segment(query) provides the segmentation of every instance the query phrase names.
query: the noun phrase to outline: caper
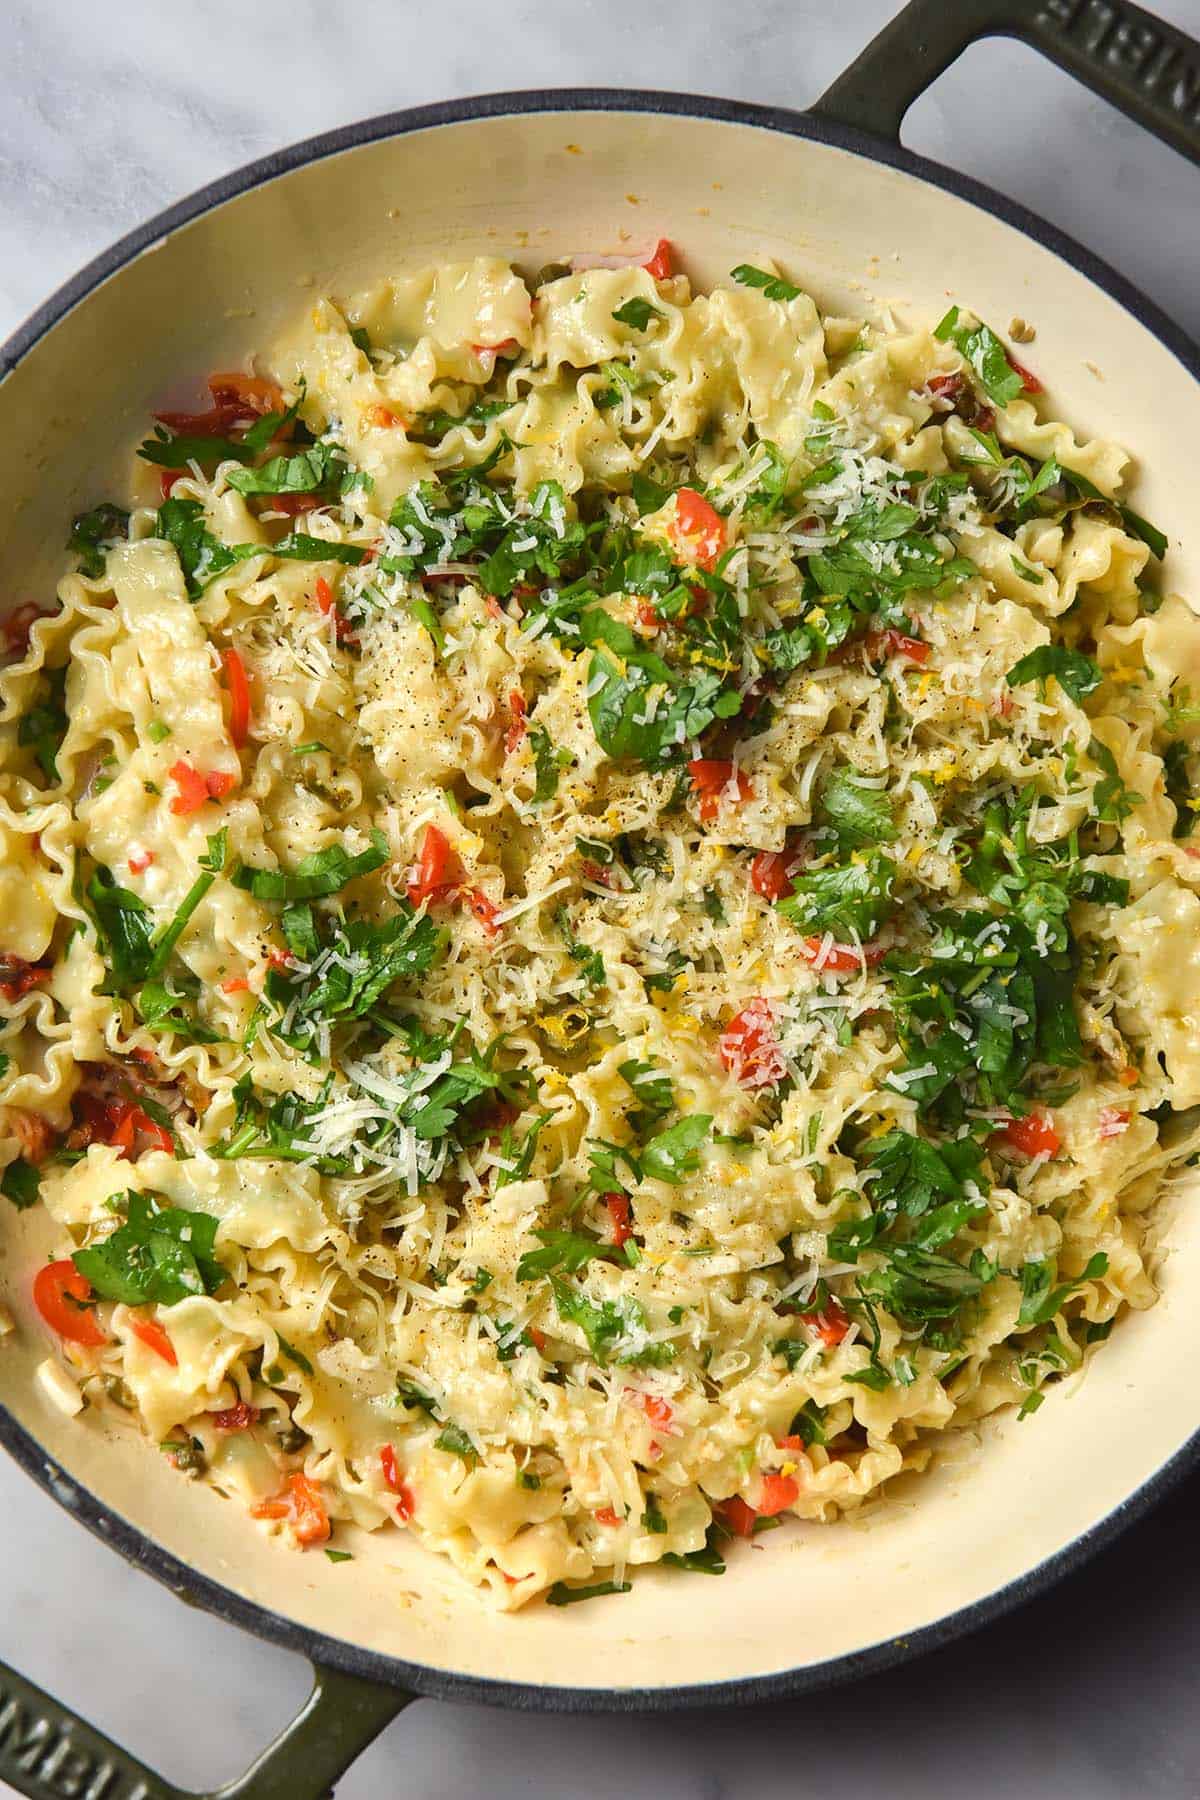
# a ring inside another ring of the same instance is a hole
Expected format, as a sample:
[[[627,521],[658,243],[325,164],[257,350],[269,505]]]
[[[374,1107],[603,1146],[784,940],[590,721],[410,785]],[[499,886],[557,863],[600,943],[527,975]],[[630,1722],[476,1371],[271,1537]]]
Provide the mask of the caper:
[[[206,1465],[206,1461],[202,1445],[194,1438],[186,1437],[179,1440],[171,1439],[164,1442],[160,1447],[166,1453],[170,1455],[177,1470],[191,1478],[195,1478],[202,1473]]]
[[[125,1410],[134,1411],[136,1403],[133,1394],[125,1382],[120,1377],[106,1372],[102,1377],[102,1386],[107,1397],[115,1404]]]

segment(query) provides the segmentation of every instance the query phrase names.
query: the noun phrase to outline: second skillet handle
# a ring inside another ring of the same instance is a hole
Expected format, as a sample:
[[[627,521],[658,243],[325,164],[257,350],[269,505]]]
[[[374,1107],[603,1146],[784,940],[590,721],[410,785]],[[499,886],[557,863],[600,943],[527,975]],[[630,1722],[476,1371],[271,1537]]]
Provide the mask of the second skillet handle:
[[[0,1663],[0,1780],[31,1800],[176,1800],[325,1800],[350,1764],[415,1696],[313,1665],[314,1686],[302,1709],[245,1774],[209,1796],[196,1795],[167,1781],[41,1689]]]
[[[1031,45],[1183,155],[1200,164],[1200,43],[1127,0],[912,0],[814,104],[812,114],[895,141],[908,108],[975,40],[994,35],[1014,36]]]

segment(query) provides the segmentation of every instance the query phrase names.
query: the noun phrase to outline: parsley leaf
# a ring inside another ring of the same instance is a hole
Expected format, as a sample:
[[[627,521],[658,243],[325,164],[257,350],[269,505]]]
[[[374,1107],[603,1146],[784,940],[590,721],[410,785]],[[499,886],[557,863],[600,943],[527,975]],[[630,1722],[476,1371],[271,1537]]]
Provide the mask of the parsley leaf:
[[[546,1593],[546,1604],[559,1607],[611,1594],[622,1594],[631,1591],[631,1584],[627,1581],[618,1583],[612,1580],[606,1580],[589,1586],[571,1587],[561,1581],[556,1581]]]
[[[127,991],[148,977],[153,957],[153,921],[149,910],[136,894],[119,886],[108,869],[100,865],[95,871],[86,890],[93,922],[109,964],[113,984],[118,991]]]
[[[1063,468],[1062,477],[1082,499],[1100,502],[1111,511],[1115,511],[1129,533],[1147,544],[1154,556],[1160,560],[1168,553],[1168,539],[1164,533],[1124,503],[1113,501],[1091,482],[1076,471]]]
[[[818,815],[821,823],[831,828],[837,835],[840,847],[845,850],[891,841],[897,835],[889,800],[885,791],[868,783],[853,768],[834,769],[826,778],[819,794]]]
[[[396,1383],[396,1392],[392,1403],[409,1411],[419,1410],[436,1420],[439,1416],[437,1404],[429,1395],[398,1377]]]
[[[152,941],[152,953],[146,973],[150,979],[161,975],[189,921],[219,875],[224,871],[227,855],[227,831],[223,828],[208,837],[206,856],[200,859],[201,873],[188,891],[172,919],[162,932],[156,932]]]
[[[952,1198],[960,1195],[967,1181],[982,1185],[980,1170],[983,1152],[973,1138],[952,1139],[939,1145],[897,1127],[867,1144],[863,1158],[876,1172],[871,1185],[872,1204],[887,1217],[906,1216],[913,1219],[927,1213],[936,1197]]]
[[[242,560],[268,553],[268,547],[262,545],[226,546],[206,528],[204,507],[200,501],[170,497],[158,509],[156,524],[157,535],[172,545],[177,551],[189,598],[198,598],[205,586],[219,575]]]
[[[1176,809],[1176,819],[1172,834],[1176,840],[1191,836],[1197,824],[1197,806],[1191,774],[1192,752],[1188,744],[1178,739],[1167,745],[1163,753],[1165,793]]]
[[[440,410],[433,410],[419,414],[416,424],[422,439],[428,441],[441,439],[451,429],[484,424],[510,410],[516,402],[506,399],[493,400],[478,400],[472,403],[463,414],[455,414]]]
[[[140,458],[157,466],[172,469],[183,469],[194,463],[210,468],[225,460],[245,461],[247,453],[243,444],[220,436],[175,434],[160,425],[155,427],[154,436],[144,441],[137,452]]]
[[[706,671],[690,680],[680,680],[660,655],[647,649],[628,626],[596,607],[580,618],[581,634],[593,650],[587,685],[589,713],[598,743],[612,757],[663,766],[686,755],[689,741],[699,737],[715,719],[735,717],[741,706],[740,695],[724,686],[719,675]]]
[[[311,1377],[314,1373],[313,1365],[307,1356],[292,1344],[277,1329],[276,1338],[279,1351],[283,1358],[305,1374]],[[271,1386],[279,1386],[283,1378],[283,1371],[278,1363],[274,1363],[264,1370],[264,1380]]]
[[[1105,1253],[1097,1252],[1089,1260],[1083,1271],[1078,1277],[1058,1285],[1054,1284],[1055,1265],[1051,1259],[1034,1260],[1023,1265],[1021,1272],[1022,1297],[1018,1325],[1031,1326],[1048,1323],[1071,1295],[1087,1282],[1099,1279],[1108,1271],[1108,1259]]]
[[[105,572],[105,559],[104,552],[114,544],[128,537],[129,512],[111,503],[103,503],[89,511],[74,516],[66,547],[76,553],[79,558],[79,572],[89,577],[100,578]]]
[[[318,922],[300,907],[290,917],[289,937],[295,942],[310,941],[317,954],[305,954],[305,972],[276,967],[267,974],[266,994],[282,1013],[292,1012],[286,1040],[303,1050],[322,1028],[365,1017],[395,982],[427,972],[443,949],[446,934],[426,914],[418,915],[406,900],[399,901],[395,913],[383,921],[353,920],[344,923],[323,914]],[[423,1104],[431,1108],[452,1070],[423,1095]]]
[[[953,341],[961,354],[971,367],[979,383],[995,405],[1004,408],[1021,393],[1025,385],[1024,377],[1012,367],[1003,344],[989,327],[981,323],[971,326],[959,324],[959,308],[953,305],[936,328],[933,335],[943,341]]]
[[[697,1550],[686,1552],[666,1552],[661,1559],[664,1564],[689,1572],[693,1572],[714,1576],[722,1575],[727,1570],[719,1546],[720,1537],[724,1534],[714,1527],[710,1527],[704,1546]]]
[[[799,297],[803,290],[784,278],[749,264],[740,264],[731,271],[732,278],[741,285],[761,290],[768,299],[784,302],[788,302]]]
[[[292,902],[328,896],[338,892],[351,881],[383,867],[389,859],[387,842],[382,832],[374,829],[368,849],[352,855],[339,843],[305,856],[291,873],[238,864],[231,877],[234,886],[249,892],[258,900]]]
[[[40,1169],[19,1157],[6,1166],[0,1178],[0,1192],[20,1211],[30,1208],[38,1201],[40,1186]]]
[[[1007,672],[1006,681],[1011,688],[1037,680],[1042,683],[1052,675],[1072,700],[1079,704],[1102,683],[1103,677],[1093,659],[1078,651],[1046,643],[1026,654]]]
[[[413,1103],[404,1109],[404,1121],[420,1138],[434,1140],[441,1138],[457,1126],[461,1113],[484,1094],[495,1093],[501,1100],[525,1103],[534,1091],[534,1078],[524,1070],[504,1070],[498,1067],[496,1059],[502,1040],[498,1039],[483,1054],[473,1048],[467,1061],[454,1063],[431,1085],[415,1095]]]
[[[875,935],[893,909],[892,887],[896,871],[894,863],[885,856],[867,853],[855,860],[800,875],[793,880],[793,893],[777,903],[779,912],[809,936],[831,932],[837,937],[867,939]]]
[[[594,1258],[608,1259],[614,1255],[614,1247],[579,1233],[552,1229],[534,1231],[542,1249],[527,1252],[521,1257],[517,1270],[517,1281],[529,1281],[559,1269],[568,1274],[574,1274]]]
[[[596,389],[593,396],[596,405],[601,411],[621,404],[626,393],[633,394],[643,392],[659,383],[662,377],[653,372],[635,370],[627,362],[613,360],[600,364],[599,372],[605,379],[605,385]]]
[[[638,471],[631,477],[631,492],[639,517],[660,510],[670,496],[673,490],[668,486],[657,482],[642,471]]]
[[[652,319],[665,317],[662,311],[643,298],[633,297],[612,313],[613,319],[640,331],[644,331]]]
[[[485,464],[463,469],[461,484],[454,486],[448,474],[440,481],[424,482],[396,501],[389,522],[405,539],[404,549],[381,558],[380,567],[386,572],[423,573],[447,560],[478,559],[477,581],[485,593],[507,598],[518,585],[556,579],[577,559],[586,539],[585,526],[569,517],[564,489],[557,481],[540,482],[526,502],[511,504],[481,482]],[[510,448],[506,438],[497,449]]]
[[[189,1004],[199,993],[199,982],[190,983],[186,986],[174,987],[163,981],[147,980],[135,997],[135,1006],[144,1024],[154,1032],[172,1032],[187,1044],[214,1044],[226,1041],[221,1034],[200,1022]]]
[[[506,1125],[502,1131],[497,1153],[497,1165],[494,1185],[496,1189],[528,1178],[541,1132],[554,1116],[549,1110],[538,1113],[523,1135],[518,1138],[512,1125]]]
[[[604,1300],[598,1305],[558,1276],[552,1274],[548,1277],[557,1312],[563,1321],[575,1325],[583,1332],[593,1359],[604,1368],[614,1360],[613,1353],[623,1338],[633,1340],[615,1359],[620,1366],[663,1366],[673,1360],[676,1348],[668,1341],[652,1343],[645,1339],[646,1324],[644,1311],[635,1299],[625,1298],[618,1302]]]
[[[826,598],[818,606],[811,608],[798,623],[768,631],[760,647],[769,666],[782,672],[788,672],[809,662],[823,665],[830,651],[843,644],[860,621],[855,609],[845,600]]]
[[[434,1441],[435,1447],[460,1458],[470,1465],[478,1461],[478,1453],[470,1436],[463,1428],[453,1423],[448,1423]]]
[[[104,1241],[74,1254],[72,1260],[99,1297],[134,1305],[153,1304],[174,1305],[190,1296],[214,1294],[228,1277],[213,1253],[218,1219],[209,1213],[188,1211],[163,1204],[157,1197],[130,1191],[110,1202],[124,1212],[124,1222]]]
[[[654,1062],[631,1059],[619,1065],[619,1073],[632,1090],[638,1103],[637,1110],[628,1115],[629,1125],[639,1138],[646,1130],[673,1109],[676,1101],[669,1076],[659,1073]]]
[[[885,1265],[859,1277],[859,1293],[879,1300],[899,1319],[905,1322],[919,1323],[945,1319],[958,1310],[963,1301],[978,1294],[984,1285],[983,1279],[962,1264],[914,1245],[898,1244],[887,1249],[888,1260]]]
[[[280,454],[259,468],[241,468],[228,472],[227,485],[243,495],[309,493],[340,482],[350,471],[343,452],[334,444],[322,439],[296,454]]]
[[[1089,755],[1103,772],[1103,779],[1096,783],[1092,794],[1095,816],[1102,822],[1120,824],[1137,805],[1142,804],[1143,797],[1126,787],[1119,773],[1114,754],[1099,738],[1092,737],[1088,749]]]
[[[928,589],[941,599],[978,572],[972,560],[960,555],[947,555],[936,541],[915,530],[896,530],[906,516],[916,519],[915,509],[900,506],[881,513],[865,512],[842,542],[809,558],[808,570],[824,596],[847,597],[863,611],[875,610],[880,597],[892,604],[909,589]]]
[[[66,672],[65,668],[42,671],[37,690],[45,695],[21,717],[18,732],[19,745],[33,748],[34,754],[47,780],[56,784],[61,780],[56,758],[66,733],[68,724],[64,701]]]
[[[640,1161],[643,1178],[655,1178],[678,1186],[685,1175],[699,1168],[699,1149],[708,1137],[712,1123],[711,1115],[691,1114],[649,1141],[642,1150]]]
[[[589,988],[596,989],[604,987],[607,983],[607,974],[602,954],[579,941],[575,936],[565,906],[556,909],[555,918],[566,945],[569,956],[579,965],[581,978]]]
[[[367,552],[362,546],[325,540],[300,532],[293,532],[275,544],[267,546],[236,546],[238,553],[265,554],[284,559],[318,562],[334,561],[346,565],[362,564]]]
[[[542,804],[553,798],[557,791],[563,764],[560,759],[563,753],[553,747],[549,734],[542,726],[531,726],[528,735],[535,762],[536,780],[532,800],[532,804]]]

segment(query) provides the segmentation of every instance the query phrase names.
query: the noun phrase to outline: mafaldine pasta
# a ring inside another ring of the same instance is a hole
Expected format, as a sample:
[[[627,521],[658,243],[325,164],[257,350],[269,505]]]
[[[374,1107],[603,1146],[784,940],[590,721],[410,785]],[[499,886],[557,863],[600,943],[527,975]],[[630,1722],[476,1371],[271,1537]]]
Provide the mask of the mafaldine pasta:
[[[622,1593],[638,1564],[718,1574],[743,1538],[786,1520],[834,1521],[999,1407],[1030,1413],[1154,1296],[1151,1211],[1199,1140],[1187,1116],[1200,1102],[1200,863],[1192,786],[1200,748],[1200,621],[1160,580],[1166,539],[1123,499],[1126,452],[1050,419],[1041,383],[964,304],[921,324],[829,318],[784,274],[746,264],[698,295],[661,245],[649,265],[522,274],[494,258],[446,265],[317,303],[249,372],[213,374],[205,411],[160,414],[122,480],[70,526],[71,573],[9,621],[0,740],[0,1216],[44,1208],[57,1250],[32,1276],[45,1402],[130,1425],[129,1455],[158,1455],[234,1499],[284,1553],[354,1543],[348,1528],[412,1532],[504,1608]]]

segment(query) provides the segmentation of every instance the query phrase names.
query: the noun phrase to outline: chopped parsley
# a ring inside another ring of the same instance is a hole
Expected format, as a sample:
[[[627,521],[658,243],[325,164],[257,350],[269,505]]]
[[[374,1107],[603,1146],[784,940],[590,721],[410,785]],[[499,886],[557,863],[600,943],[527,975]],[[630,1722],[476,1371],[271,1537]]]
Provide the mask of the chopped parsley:
[[[626,1581],[618,1583],[611,1579],[587,1586],[572,1587],[561,1581],[554,1582],[546,1593],[546,1604],[559,1607],[609,1595],[631,1592],[631,1584]]]
[[[659,309],[643,298],[634,297],[627,301],[620,307],[613,311],[612,316],[617,322],[625,324],[638,331],[645,331],[653,319],[662,319],[665,315]]]
[[[72,1260],[99,1297],[135,1306],[147,1304],[173,1305],[190,1297],[214,1294],[228,1278],[214,1251],[218,1219],[214,1215],[172,1207],[155,1196],[131,1191],[113,1197],[108,1204],[124,1220],[114,1232],[102,1241],[74,1254]]]
[[[378,870],[388,862],[390,853],[383,832],[372,830],[370,847],[353,855],[338,843],[305,856],[291,873],[238,865],[230,875],[234,885],[252,894],[256,899],[291,903],[336,894],[351,881]]]
[[[40,1171],[38,1167],[19,1157],[7,1165],[0,1176],[0,1192],[20,1211],[26,1210],[37,1203],[40,1189]]]
[[[982,323],[970,324],[961,322],[960,308],[952,306],[935,329],[934,335],[941,340],[953,342],[972,370],[981,387],[995,405],[1004,408],[1023,391],[1026,379],[1012,366],[1002,343],[989,327]]]
[[[800,297],[802,290],[794,284],[782,277],[749,264],[740,264],[731,271],[732,278],[741,285],[761,290],[768,299],[786,303]]]
[[[1045,644],[1026,654],[1007,672],[1006,681],[1011,688],[1035,681],[1043,687],[1048,678],[1054,677],[1069,697],[1079,704],[1100,685],[1103,678],[1099,669],[1093,660],[1081,652],[1056,645]]]

